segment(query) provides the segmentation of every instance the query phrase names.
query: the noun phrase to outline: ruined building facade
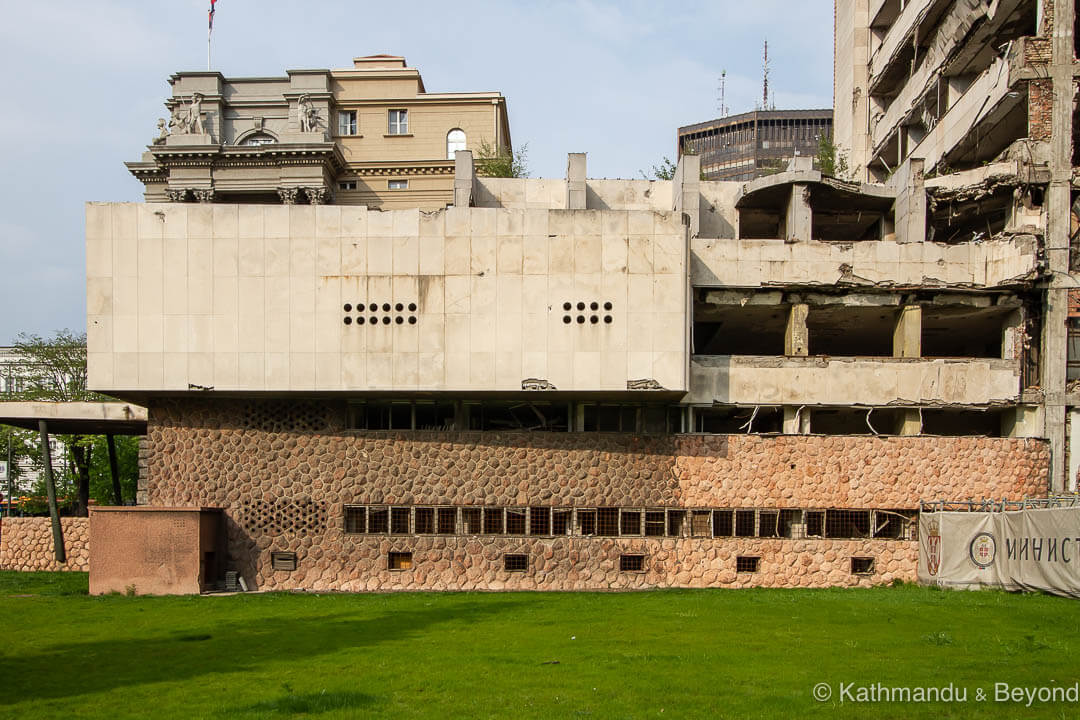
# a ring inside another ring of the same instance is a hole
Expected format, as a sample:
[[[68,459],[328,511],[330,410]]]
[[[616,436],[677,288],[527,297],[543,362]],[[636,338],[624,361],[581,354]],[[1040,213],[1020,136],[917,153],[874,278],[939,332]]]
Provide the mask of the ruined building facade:
[[[866,585],[916,577],[915,517],[921,499],[1019,499],[1071,487],[1066,354],[1071,169],[1058,133],[1071,127],[1071,94],[1053,93],[1049,141],[1022,134],[986,166],[943,142],[939,161],[909,153],[880,175],[869,126],[851,118],[874,97],[841,55],[870,49],[870,8],[862,5],[864,33],[852,27],[859,7],[838,4],[837,131],[857,176],[824,177],[806,157],[794,158],[783,172],[745,182],[700,181],[700,156],[684,155],[672,181],[588,179],[583,155],[570,155],[565,179],[477,178],[469,152],[456,153],[448,207],[378,210],[342,195],[320,205],[181,202],[89,203],[86,210],[89,386],[150,408],[139,501],[155,507],[222,507],[229,542],[224,564],[259,589],[621,589],[659,587]],[[1046,72],[1056,84],[1072,61],[1072,10],[1058,8],[1054,38]],[[969,42],[993,43],[975,23]]]

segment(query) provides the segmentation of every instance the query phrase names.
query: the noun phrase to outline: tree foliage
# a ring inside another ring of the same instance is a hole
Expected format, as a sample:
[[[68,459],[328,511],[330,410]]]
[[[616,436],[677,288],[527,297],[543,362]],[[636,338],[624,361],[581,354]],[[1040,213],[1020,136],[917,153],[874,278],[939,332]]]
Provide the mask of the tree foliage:
[[[677,164],[668,157],[664,156],[658,165],[653,165],[651,176],[642,171],[641,174],[645,179],[666,180],[673,180],[677,169]]]
[[[529,172],[527,168],[527,144],[523,145],[515,152],[499,148],[482,140],[475,159],[476,175],[484,177],[507,178],[529,178]]]
[[[839,152],[831,134],[822,133],[819,137],[818,151],[816,159],[820,172],[824,175],[844,179],[849,172],[846,156]]]

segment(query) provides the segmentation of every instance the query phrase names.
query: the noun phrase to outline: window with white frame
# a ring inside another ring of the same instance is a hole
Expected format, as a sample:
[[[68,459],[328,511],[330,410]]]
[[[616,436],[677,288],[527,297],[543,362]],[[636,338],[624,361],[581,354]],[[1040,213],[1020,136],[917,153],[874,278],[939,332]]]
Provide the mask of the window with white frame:
[[[344,110],[338,112],[338,135],[343,136],[347,136],[356,135],[358,130],[357,114],[357,110]]]
[[[408,126],[408,111],[404,109],[393,109],[388,111],[388,134],[393,135],[404,135],[409,133]]]
[[[447,159],[454,160],[457,151],[466,149],[466,133],[458,127],[449,131],[447,135]]]

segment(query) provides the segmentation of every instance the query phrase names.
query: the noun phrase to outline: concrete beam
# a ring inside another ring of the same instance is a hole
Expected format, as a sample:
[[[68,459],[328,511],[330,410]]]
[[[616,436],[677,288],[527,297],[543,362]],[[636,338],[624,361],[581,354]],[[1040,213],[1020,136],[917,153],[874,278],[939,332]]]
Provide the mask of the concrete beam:
[[[687,215],[690,222],[690,238],[698,237],[700,226],[700,155],[683,155],[679,160],[673,180],[672,191],[675,211]]]
[[[810,418],[811,410],[804,406],[785,406],[783,409],[783,434],[810,434]]]
[[[900,411],[900,416],[895,431],[897,435],[906,436],[914,436],[922,434],[922,421],[921,410],[917,408],[911,408]]]

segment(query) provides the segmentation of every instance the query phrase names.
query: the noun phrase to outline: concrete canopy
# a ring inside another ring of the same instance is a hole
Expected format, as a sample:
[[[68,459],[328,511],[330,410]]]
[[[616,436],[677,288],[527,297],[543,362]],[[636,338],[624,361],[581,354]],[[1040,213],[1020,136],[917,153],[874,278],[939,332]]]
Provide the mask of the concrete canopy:
[[[39,429],[39,421],[45,420],[51,433],[76,434],[145,435],[147,427],[147,409],[140,406],[119,402],[2,402],[0,406],[0,423],[35,431]]]

